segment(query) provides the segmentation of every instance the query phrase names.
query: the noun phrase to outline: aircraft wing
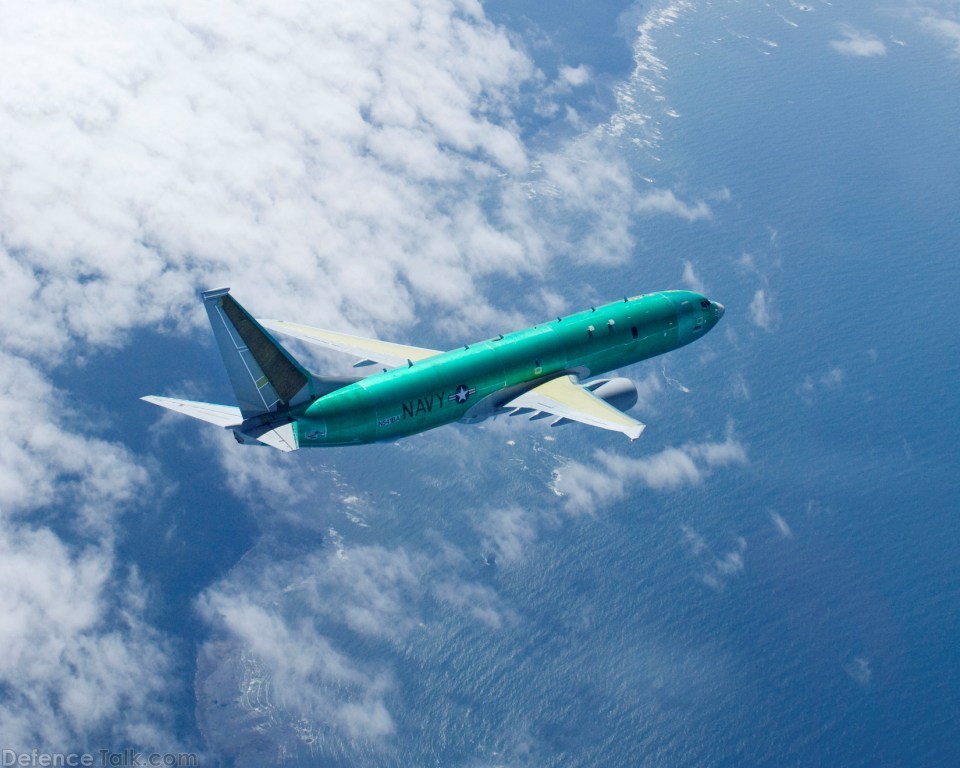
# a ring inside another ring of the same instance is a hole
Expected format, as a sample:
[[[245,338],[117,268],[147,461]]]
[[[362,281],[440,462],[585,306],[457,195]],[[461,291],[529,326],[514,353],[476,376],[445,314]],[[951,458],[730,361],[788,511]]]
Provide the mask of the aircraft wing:
[[[226,428],[239,425],[244,421],[239,408],[231,406],[191,401],[179,399],[155,396],[145,396],[140,399],[159,406],[188,415],[194,418]]]
[[[604,429],[621,432],[633,440],[638,438],[646,426],[616,408],[580,385],[574,376],[563,376],[538,385],[501,406],[506,409],[522,409],[522,412],[536,411],[531,418],[541,417],[550,414],[560,417],[550,425],[557,426],[568,421],[575,421]]]
[[[361,358],[355,367],[377,363],[390,367],[397,367],[438,355],[441,351],[381,341],[321,329],[285,321],[258,319],[258,323],[266,329],[296,338],[326,348],[351,354]]]
[[[242,413],[238,407],[155,396],[143,396],[141,400],[226,428],[237,427],[243,423]],[[240,431],[243,437],[252,438],[262,443],[286,452],[297,450],[298,444],[292,423],[268,424]]]

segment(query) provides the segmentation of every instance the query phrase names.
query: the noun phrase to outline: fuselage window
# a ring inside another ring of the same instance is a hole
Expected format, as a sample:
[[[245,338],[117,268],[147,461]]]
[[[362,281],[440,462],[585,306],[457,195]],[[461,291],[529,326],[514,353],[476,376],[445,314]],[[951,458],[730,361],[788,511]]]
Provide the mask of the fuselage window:
[[[639,338],[638,337],[638,330],[636,326],[632,327],[631,326],[631,330],[632,336],[635,339]]]

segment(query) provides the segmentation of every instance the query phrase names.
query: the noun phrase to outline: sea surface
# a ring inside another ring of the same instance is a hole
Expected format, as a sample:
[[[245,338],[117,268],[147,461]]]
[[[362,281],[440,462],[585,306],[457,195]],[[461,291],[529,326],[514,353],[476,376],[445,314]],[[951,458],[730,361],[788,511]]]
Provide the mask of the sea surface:
[[[728,309],[722,323],[702,342],[625,371],[654,392],[640,417],[650,425],[638,443],[574,426],[556,430],[504,421],[479,429],[456,426],[407,441],[310,459],[303,472],[328,478],[329,496],[297,501],[317,522],[310,532],[242,493],[199,506],[189,476],[176,489],[183,512],[183,568],[161,576],[189,599],[219,577],[255,593],[265,574],[316,560],[322,568],[259,594],[264,604],[311,624],[372,680],[394,726],[382,742],[345,738],[324,716],[291,700],[256,657],[215,638],[197,617],[181,634],[200,648],[196,672],[196,729],[226,764],[517,766],[755,765],[760,766],[949,766],[960,753],[960,533],[960,476],[956,435],[960,420],[960,267],[959,59],[905,14],[876,5],[727,2],[661,4],[574,3],[560,15],[545,14],[542,4],[489,2],[488,14],[522,35],[541,28],[566,45],[531,49],[545,72],[585,63],[617,88],[599,101],[583,98],[601,146],[620,155],[643,190],[669,189],[689,205],[706,204],[707,217],[638,214],[631,260],[605,268],[572,263],[557,274],[554,288],[573,303],[696,283]],[[745,459],[716,467],[701,459],[696,480],[662,488],[606,476],[591,510],[575,509],[566,482],[576,466],[603,468],[605,457],[644,458],[706,444],[739,446]],[[334,577],[340,564],[371,554],[403,561],[417,579],[378,586],[395,624],[377,636],[361,633],[330,606],[350,602],[351,585]],[[829,44],[847,29],[863,30],[884,43],[885,56],[844,56]],[[130,535],[144,558],[163,520]],[[214,552],[197,574],[192,546]],[[163,627],[173,626],[182,608],[172,599]],[[558,126],[530,126],[548,140]],[[188,461],[209,448],[183,448]]]

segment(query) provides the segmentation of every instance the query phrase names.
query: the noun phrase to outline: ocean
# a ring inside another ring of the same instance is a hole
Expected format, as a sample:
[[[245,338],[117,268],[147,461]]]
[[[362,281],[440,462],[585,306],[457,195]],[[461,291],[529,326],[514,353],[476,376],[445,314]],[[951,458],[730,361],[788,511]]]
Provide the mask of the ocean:
[[[227,764],[515,766],[923,766],[954,765],[960,745],[958,454],[952,432],[960,422],[960,350],[953,312],[960,290],[960,143],[959,59],[909,13],[874,5],[726,2],[641,5],[573,3],[554,13],[540,3],[485,3],[489,16],[529,40],[551,36],[555,45],[529,45],[529,53],[551,78],[559,66],[587,65],[604,86],[580,97],[593,145],[622,159],[639,195],[670,189],[681,204],[668,214],[637,206],[629,258],[604,266],[571,259],[549,275],[570,305],[666,288],[697,287],[727,307],[722,323],[698,343],[624,372],[643,384],[639,416],[650,425],[638,443],[577,426],[553,430],[506,417],[480,428],[453,426],[402,442],[292,458],[302,470],[304,493],[250,482],[236,464],[223,469],[227,495],[198,511],[193,489],[175,488],[197,545],[219,553],[196,572],[155,576],[183,590],[168,600],[159,624],[173,626],[185,603],[197,609],[182,638],[197,645],[196,718],[204,743]],[[211,593],[194,600],[204,582],[249,607],[251,617],[225,630]],[[524,131],[550,145],[568,128],[529,109]],[[278,634],[304,656],[272,658],[266,639]],[[147,551],[165,523],[162,519],[131,535]],[[272,459],[248,450],[243,461],[269,473]],[[523,280],[501,297],[504,305],[523,305]],[[883,55],[849,55],[851,40],[860,40]],[[188,458],[210,450],[206,443],[183,450]],[[331,648],[320,663],[307,651]]]

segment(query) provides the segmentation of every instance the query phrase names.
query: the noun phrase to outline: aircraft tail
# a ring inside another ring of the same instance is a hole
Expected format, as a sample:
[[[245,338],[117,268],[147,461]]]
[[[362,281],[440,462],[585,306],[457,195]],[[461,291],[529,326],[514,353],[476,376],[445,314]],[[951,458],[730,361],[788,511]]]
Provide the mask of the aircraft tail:
[[[326,394],[354,382],[357,378],[314,377],[245,310],[229,293],[229,288],[202,292],[202,298],[231,384],[236,395],[238,407],[198,402],[166,397],[148,396],[140,399],[176,412],[232,430],[238,442],[246,444],[266,444],[285,452],[296,450],[299,446],[295,420],[288,412],[288,408]]]
[[[287,406],[295,405],[310,398],[314,388],[314,378],[231,297],[227,288],[203,292],[202,298],[239,407],[197,402],[167,397],[147,396],[142,400],[232,430],[239,443],[265,444],[286,452],[299,448],[294,422],[284,411]]]
[[[309,399],[312,394],[312,376],[229,294],[229,287],[203,292],[202,298],[241,413],[244,420],[271,413]]]

